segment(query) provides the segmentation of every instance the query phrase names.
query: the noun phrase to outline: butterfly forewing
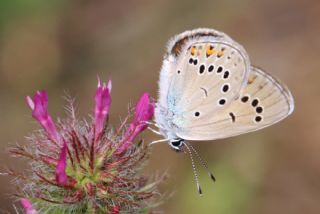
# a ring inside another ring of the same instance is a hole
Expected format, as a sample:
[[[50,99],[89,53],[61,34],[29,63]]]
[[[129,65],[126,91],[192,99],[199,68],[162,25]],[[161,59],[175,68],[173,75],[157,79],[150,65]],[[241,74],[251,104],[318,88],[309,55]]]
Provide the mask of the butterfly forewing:
[[[200,42],[192,44],[183,51],[177,60],[175,66],[171,66],[175,73],[168,93],[168,99],[175,99],[173,103],[172,108],[175,113],[173,123],[179,126],[182,118],[190,118],[183,122],[192,123],[194,117],[205,117],[209,116],[213,113],[217,113],[221,111],[239,96],[241,88],[245,86],[249,61],[244,51],[228,43],[223,43],[222,41],[216,42]]]
[[[186,125],[179,127],[178,136],[184,139],[195,140],[209,140],[223,138],[232,136],[257,130],[275,123],[289,115],[293,110],[293,98],[286,86],[279,81],[260,69],[255,67],[252,67],[245,87],[241,89],[239,98],[232,102],[218,114],[211,114],[204,117],[199,116],[197,119],[193,118],[191,123],[185,122],[190,120],[190,118],[186,118],[182,124]]]

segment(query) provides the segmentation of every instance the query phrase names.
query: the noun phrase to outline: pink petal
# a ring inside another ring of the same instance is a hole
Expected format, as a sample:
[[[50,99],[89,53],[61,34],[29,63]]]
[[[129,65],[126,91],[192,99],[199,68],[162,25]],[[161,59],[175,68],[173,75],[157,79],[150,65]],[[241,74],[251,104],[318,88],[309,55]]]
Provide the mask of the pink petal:
[[[32,203],[27,199],[24,198],[20,199],[20,202],[22,206],[25,211],[26,214],[37,214],[38,212],[34,209],[33,208]]]
[[[120,206],[113,206],[111,212],[111,214],[119,214],[120,212]]]
[[[35,105],[32,98],[29,96],[27,96],[26,99],[27,103],[31,109],[32,110],[34,110],[35,106]]]
[[[111,81],[109,81],[108,86],[107,88],[104,82],[102,86],[100,80],[98,80],[98,86],[96,91],[95,100],[95,137],[97,138],[102,131],[104,127],[105,122],[108,115],[109,110],[111,103],[111,95],[110,97],[111,89]]]
[[[56,169],[55,173],[56,177],[56,180],[58,184],[63,186],[68,184],[68,178],[66,174],[67,156],[67,145],[68,144],[64,143],[63,147],[62,147],[58,163]]]
[[[107,87],[110,93],[111,93],[112,87],[112,81],[110,80],[109,79]]]
[[[48,97],[46,92],[44,91],[38,91],[34,96],[32,99],[29,95],[26,99],[28,104],[32,111],[32,115],[41,125],[46,131],[50,138],[56,142],[60,143],[60,136],[56,129],[56,127],[51,117],[48,112]]]
[[[140,98],[135,108],[135,111],[134,122],[140,124],[144,124],[146,125],[145,128],[148,125],[144,123],[149,120],[152,119],[154,112],[154,103],[151,103],[150,100],[150,96],[148,93],[144,93]]]
[[[100,88],[101,86],[101,81],[99,76],[97,76],[98,81],[97,88]]]
[[[120,153],[127,149],[129,145],[133,142],[137,135],[146,129],[148,125],[146,122],[152,119],[154,112],[154,103],[150,101],[150,96],[148,93],[144,93],[140,98],[137,104],[136,103],[134,118],[130,125],[125,134],[125,142],[123,142],[120,146],[117,151],[117,153]]]

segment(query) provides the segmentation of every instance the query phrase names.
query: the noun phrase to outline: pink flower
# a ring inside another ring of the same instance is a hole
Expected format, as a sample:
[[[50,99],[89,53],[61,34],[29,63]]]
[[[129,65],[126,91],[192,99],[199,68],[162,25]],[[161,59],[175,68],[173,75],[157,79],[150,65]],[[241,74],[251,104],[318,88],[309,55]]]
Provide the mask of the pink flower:
[[[68,144],[64,143],[63,147],[62,147],[58,163],[56,169],[55,174],[57,183],[60,185],[65,186],[68,182],[68,178],[66,174],[67,155],[67,145]]]
[[[19,200],[21,201],[20,202],[22,206],[25,211],[26,214],[37,214],[38,212],[34,209],[33,208],[32,204],[28,199],[24,198],[23,198]]]
[[[133,121],[130,123],[129,127],[126,132],[125,136],[125,140],[119,148],[117,152],[120,153],[126,150],[131,143],[132,142],[133,142],[137,135],[147,128],[148,126],[147,122],[152,119],[154,112],[154,105],[155,104],[150,101],[150,97],[148,93],[144,93],[140,98],[138,102],[135,107],[135,112]]]
[[[111,100],[111,82],[102,85],[99,79],[94,99],[95,100],[94,115],[89,121],[85,119],[78,119],[74,113],[73,101],[71,98],[67,118],[60,119],[58,123],[54,124],[48,112],[48,100],[46,92],[38,92],[32,97],[27,97],[27,101],[32,111],[33,117],[40,123],[43,128],[32,133],[28,139],[30,146],[20,145],[13,145],[10,150],[11,155],[15,157],[23,157],[29,159],[32,168],[25,174],[9,169],[7,173],[17,179],[19,194],[20,198],[28,198],[32,195],[32,204],[26,199],[21,199],[21,205],[27,214],[50,213],[58,213],[63,209],[63,213],[103,213],[107,212],[112,214],[127,213],[137,213],[151,211],[158,203],[158,193],[156,188],[160,182],[164,180],[165,176],[158,177],[149,182],[148,177],[139,174],[141,168],[149,158],[150,147],[143,144],[131,143],[137,135],[147,128],[147,121],[153,117],[154,105],[150,100],[149,94],[145,93],[139,100],[134,109],[130,109],[129,114],[116,130],[108,126],[107,121]],[[126,122],[131,116],[133,121]]]
[[[46,131],[50,138],[54,141],[58,143],[60,143],[60,136],[57,131],[54,123],[51,117],[48,112],[48,97],[46,92],[44,91],[39,91],[34,95],[33,99],[29,96],[26,97],[27,102],[32,111],[32,115],[41,125]]]
[[[113,206],[110,214],[119,214],[120,212],[120,207],[118,206]]]
[[[108,82],[108,86],[106,86],[104,82],[102,86],[99,78],[98,82],[98,86],[96,91],[95,100],[95,139],[96,137],[96,140],[103,130],[106,119],[108,115],[109,110],[111,103],[111,99],[110,92],[111,94],[112,85],[111,81]]]

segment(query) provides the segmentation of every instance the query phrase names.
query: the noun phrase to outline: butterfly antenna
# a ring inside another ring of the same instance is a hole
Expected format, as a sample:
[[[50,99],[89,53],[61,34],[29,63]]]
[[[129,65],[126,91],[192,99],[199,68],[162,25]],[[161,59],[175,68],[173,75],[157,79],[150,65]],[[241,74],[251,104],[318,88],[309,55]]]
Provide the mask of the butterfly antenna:
[[[200,155],[194,147],[190,144],[187,145],[192,149],[192,150],[199,160],[201,164],[206,170],[209,176],[213,181],[214,183],[216,180],[213,174],[209,169],[208,164],[202,159]]]
[[[198,177],[197,171],[196,170],[195,163],[193,157],[192,152],[187,144],[184,144],[187,149],[188,152],[191,160],[192,166],[193,171],[196,183],[198,190],[198,194],[199,192],[200,196],[202,195],[202,191]]]

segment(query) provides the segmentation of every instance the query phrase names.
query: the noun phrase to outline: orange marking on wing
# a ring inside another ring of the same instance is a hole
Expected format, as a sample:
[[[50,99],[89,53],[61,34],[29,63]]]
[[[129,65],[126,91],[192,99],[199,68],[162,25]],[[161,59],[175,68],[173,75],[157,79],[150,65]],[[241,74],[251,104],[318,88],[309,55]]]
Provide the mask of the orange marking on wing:
[[[192,46],[191,51],[191,55],[194,56],[195,55],[196,47],[194,46]]]
[[[213,47],[214,46],[209,45],[206,47],[206,56],[208,57],[212,55],[212,53],[213,55],[215,51]]]
[[[220,57],[224,55],[223,51],[219,51],[218,50],[217,57]]]

